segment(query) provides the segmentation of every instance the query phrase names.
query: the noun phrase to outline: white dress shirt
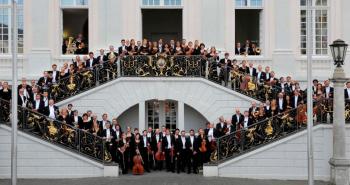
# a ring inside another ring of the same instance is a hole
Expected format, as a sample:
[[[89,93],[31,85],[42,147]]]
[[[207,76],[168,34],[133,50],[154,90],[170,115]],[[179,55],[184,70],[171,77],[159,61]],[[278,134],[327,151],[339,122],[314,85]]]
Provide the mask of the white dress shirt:
[[[185,149],[186,148],[185,144],[186,142],[186,138],[185,137],[181,137],[181,139],[183,147],[181,148]]]
[[[49,110],[50,114],[49,112],[49,117],[55,119],[55,113],[54,106],[49,106]]]
[[[349,99],[350,99],[350,88],[347,88],[347,91]]]
[[[147,147],[147,137],[143,137],[144,147]]]
[[[244,117],[244,128],[247,128],[248,126],[248,120],[249,118],[248,117]]]
[[[283,110],[283,99],[279,98],[279,102],[278,100],[280,110]]]
[[[191,146],[193,149],[194,137],[194,136],[190,136]]]
[[[171,143],[172,145],[171,140],[171,139],[170,135],[166,135],[167,140],[168,144],[167,148],[170,149],[171,147]]]

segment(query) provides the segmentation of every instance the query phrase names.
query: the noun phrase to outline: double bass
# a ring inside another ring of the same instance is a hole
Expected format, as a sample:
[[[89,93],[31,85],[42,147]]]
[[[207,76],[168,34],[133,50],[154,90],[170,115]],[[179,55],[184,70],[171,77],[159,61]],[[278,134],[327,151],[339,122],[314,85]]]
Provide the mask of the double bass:
[[[155,155],[155,159],[158,161],[163,161],[165,160],[165,156],[162,150],[162,141],[159,141],[157,144],[157,151]]]
[[[133,158],[133,161],[134,165],[132,169],[133,174],[136,175],[143,175],[144,173],[144,168],[142,164],[143,164],[143,160],[141,155],[140,154],[139,149],[136,149],[136,154]]]

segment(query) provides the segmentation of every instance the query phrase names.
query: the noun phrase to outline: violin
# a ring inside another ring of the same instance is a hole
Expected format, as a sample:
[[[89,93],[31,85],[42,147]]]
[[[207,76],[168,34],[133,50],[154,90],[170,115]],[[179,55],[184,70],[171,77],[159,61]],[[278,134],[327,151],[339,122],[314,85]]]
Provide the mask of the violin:
[[[157,151],[155,155],[155,159],[158,161],[163,161],[165,160],[165,156],[162,151],[162,141],[159,141],[157,144]]]
[[[144,168],[142,164],[143,164],[143,160],[141,155],[140,154],[138,148],[136,151],[137,154],[133,157],[133,161],[134,165],[132,169],[133,174],[136,175],[143,175],[144,173]]]

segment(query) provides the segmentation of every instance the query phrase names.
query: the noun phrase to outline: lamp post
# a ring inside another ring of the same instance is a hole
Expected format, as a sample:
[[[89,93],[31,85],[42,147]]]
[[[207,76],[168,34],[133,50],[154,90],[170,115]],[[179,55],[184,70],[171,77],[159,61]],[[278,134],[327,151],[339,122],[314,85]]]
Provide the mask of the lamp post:
[[[333,132],[333,155],[329,162],[331,169],[331,183],[338,185],[349,185],[349,174],[350,160],[347,159],[346,154],[346,143],[345,120],[345,109],[344,88],[344,84],[347,80],[343,68],[347,47],[348,46],[343,40],[337,39],[330,45],[330,49],[333,57],[335,68],[332,80],[334,88],[334,106],[333,113],[334,111]]]
[[[11,31],[12,35],[12,96],[11,105],[12,109],[11,114],[12,115],[11,120],[12,124],[11,141],[11,183],[12,185],[16,185],[17,183],[17,126],[18,122],[17,103],[17,95],[18,97],[17,88],[17,77],[18,73],[17,68],[17,36],[18,32],[17,27],[17,0],[12,0],[12,15],[11,13],[12,29]]]

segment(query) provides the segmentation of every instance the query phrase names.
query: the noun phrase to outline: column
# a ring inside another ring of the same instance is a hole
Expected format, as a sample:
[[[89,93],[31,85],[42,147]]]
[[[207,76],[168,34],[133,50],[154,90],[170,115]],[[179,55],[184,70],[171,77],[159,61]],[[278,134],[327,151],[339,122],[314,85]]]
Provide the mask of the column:
[[[344,84],[347,80],[345,77],[344,71],[342,67],[337,67],[334,71],[332,82],[334,83],[334,108],[333,113],[334,111],[333,132],[333,155],[329,162],[331,167],[331,183],[338,185],[349,185],[349,174],[350,160],[347,159],[346,152],[346,144],[345,113]]]
[[[50,43],[52,43],[52,39],[50,32],[52,27],[50,23],[55,16],[58,12],[56,10],[58,4],[59,6],[58,0],[49,1],[45,0],[33,0],[25,3],[25,13],[30,13],[30,16],[24,16],[25,22],[25,35],[24,37],[26,42],[25,45],[26,51],[28,60],[24,64],[24,74],[26,74],[26,77],[30,79],[35,79],[39,75],[43,74],[43,69],[50,69],[51,65],[52,49]],[[37,7],[41,7],[40,11],[37,10]],[[48,16],[42,16],[44,15],[50,15]]]
[[[139,103],[139,125],[138,127],[141,134],[143,130],[145,130],[146,113],[145,110],[145,102],[143,101]]]
[[[178,123],[177,127],[181,130],[179,131],[184,130],[185,126],[184,128],[184,121],[185,123],[184,116],[184,102],[180,101],[178,101],[177,106],[177,113],[178,117],[177,118]]]
[[[225,19],[224,17],[225,23],[225,36],[224,45],[226,52],[229,52],[231,56],[234,56],[235,52],[234,47],[235,49],[235,16],[234,1],[230,0],[225,0],[225,10],[224,8],[225,14]]]

